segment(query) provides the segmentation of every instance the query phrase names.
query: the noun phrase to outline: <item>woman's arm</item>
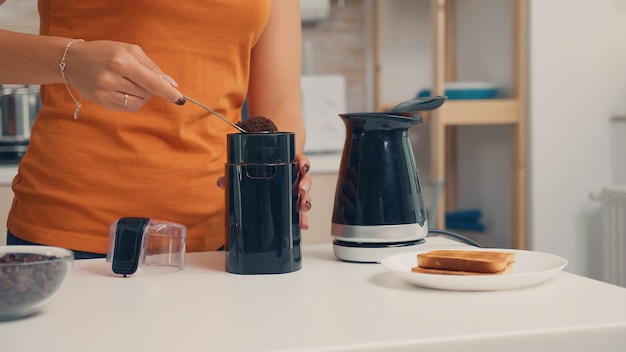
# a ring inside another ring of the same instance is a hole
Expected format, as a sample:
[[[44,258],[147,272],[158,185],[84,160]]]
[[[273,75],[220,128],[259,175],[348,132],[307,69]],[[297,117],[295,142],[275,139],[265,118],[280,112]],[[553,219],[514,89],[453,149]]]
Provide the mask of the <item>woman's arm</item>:
[[[65,46],[73,39],[67,38],[42,36],[8,31],[6,30],[0,30],[0,74],[0,83],[9,84],[46,84],[63,83],[58,65],[59,65]]]
[[[298,190],[299,194],[298,205],[301,212],[300,221],[300,229],[308,229],[308,217],[306,213],[311,209],[311,197],[309,193],[312,183],[312,178],[308,172],[310,168],[310,161],[303,153],[306,135],[301,106],[301,89],[300,85],[301,65],[301,29],[299,1],[289,0],[273,0],[269,21],[262,35],[253,50],[252,55],[250,84],[248,94],[249,112],[250,116],[265,116],[273,120],[280,131],[296,132],[297,154],[296,159],[299,169]]]
[[[280,131],[296,132],[297,148],[298,153],[302,153],[306,136],[301,106],[301,90],[300,86],[301,64],[301,30],[299,1],[289,0],[274,0],[268,24],[255,46],[252,53],[250,84],[248,94],[249,116],[265,116],[274,121]]]
[[[119,42],[107,41],[95,41],[91,42],[75,41],[68,49],[68,44],[75,39],[69,38],[36,35],[0,30],[0,84],[64,84],[59,65],[65,52],[65,75],[67,82],[84,97],[106,108],[124,111],[137,111],[151,95],[158,95],[172,102],[181,102],[182,95],[163,77],[163,72],[138,46]],[[127,106],[122,105],[124,92],[132,96]]]

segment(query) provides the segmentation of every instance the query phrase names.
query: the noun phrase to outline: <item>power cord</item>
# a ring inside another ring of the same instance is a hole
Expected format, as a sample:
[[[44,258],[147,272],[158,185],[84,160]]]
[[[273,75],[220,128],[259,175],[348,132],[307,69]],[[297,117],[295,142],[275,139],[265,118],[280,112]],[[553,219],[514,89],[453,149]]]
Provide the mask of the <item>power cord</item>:
[[[444,230],[433,229],[429,229],[427,237],[432,237],[438,235],[455,239],[465,243],[476,247],[483,248],[480,244],[465,236],[455,233]]]

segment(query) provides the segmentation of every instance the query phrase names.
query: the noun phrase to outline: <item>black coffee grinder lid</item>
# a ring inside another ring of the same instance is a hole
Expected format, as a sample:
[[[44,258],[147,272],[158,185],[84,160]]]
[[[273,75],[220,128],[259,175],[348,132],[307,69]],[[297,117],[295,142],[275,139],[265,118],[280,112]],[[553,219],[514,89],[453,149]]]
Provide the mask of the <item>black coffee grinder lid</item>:
[[[266,132],[262,133],[233,133],[227,135],[227,163],[232,164],[280,164],[292,162],[295,158],[295,133],[291,132]]]

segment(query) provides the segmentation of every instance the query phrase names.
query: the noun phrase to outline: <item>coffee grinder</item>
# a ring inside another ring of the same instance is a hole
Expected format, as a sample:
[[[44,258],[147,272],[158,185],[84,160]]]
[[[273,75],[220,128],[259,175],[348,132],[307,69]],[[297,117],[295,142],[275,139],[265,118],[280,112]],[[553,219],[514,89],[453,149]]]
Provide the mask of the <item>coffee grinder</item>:
[[[300,231],[299,225],[300,219],[297,207],[297,183],[298,169],[295,160],[295,134],[290,132],[262,132],[260,133],[236,133],[227,135],[227,161],[225,173],[226,189],[226,270],[231,273],[240,274],[278,274],[296,271],[301,268]]]

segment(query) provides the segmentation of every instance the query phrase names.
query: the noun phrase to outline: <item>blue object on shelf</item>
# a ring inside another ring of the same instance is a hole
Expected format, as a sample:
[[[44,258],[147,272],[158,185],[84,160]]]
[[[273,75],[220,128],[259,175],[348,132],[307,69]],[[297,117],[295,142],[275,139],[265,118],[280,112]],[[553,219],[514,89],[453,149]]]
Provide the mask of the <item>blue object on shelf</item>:
[[[484,82],[450,82],[445,85],[445,94],[450,99],[460,100],[461,99],[493,99],[497,97],[498,90],[495,84]],[[432,95],[430,89],[423,89],[418,92],[417,97],[427,97]]]
[[[469,230],[477,232],[484,232],[486,227],[482,224],[477,222],[463,221],[446,221],[446,228],[452,229],[463,230]]]
[[[470,230],[478,232],[484,232],[485,226],[479,222],[482,215],[481,211],[472,209],[470,210],[464,210],[460,211],[448,212],[445,215],[445,222],[446,228],[450,228],[462,230]]]
[[[451,211],[446,213],[446,220],[467,221],[477,221],[482,215],[481,211],[472,209],[472,210]]]

